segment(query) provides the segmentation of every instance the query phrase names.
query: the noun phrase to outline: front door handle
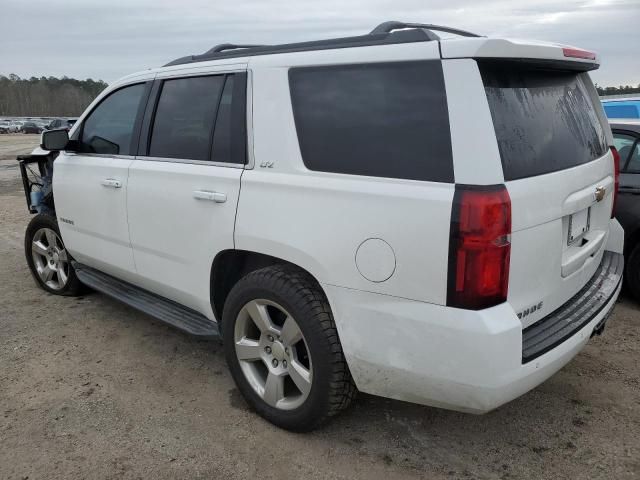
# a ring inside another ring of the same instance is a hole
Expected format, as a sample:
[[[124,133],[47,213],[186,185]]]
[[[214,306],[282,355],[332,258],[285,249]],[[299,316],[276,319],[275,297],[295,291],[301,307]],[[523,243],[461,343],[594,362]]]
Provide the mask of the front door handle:
[[[107,178],[107,179],[102,180],[101,184],[106,187],[115,188],[121,188],[123,184],[119,180],[111,178]]]
[[[222,203],[226,202],[227,196],[223,193],[215,192],[211,191],[197,190],[193,192],[193,197],[196,199],[213,201],[217,203]]]

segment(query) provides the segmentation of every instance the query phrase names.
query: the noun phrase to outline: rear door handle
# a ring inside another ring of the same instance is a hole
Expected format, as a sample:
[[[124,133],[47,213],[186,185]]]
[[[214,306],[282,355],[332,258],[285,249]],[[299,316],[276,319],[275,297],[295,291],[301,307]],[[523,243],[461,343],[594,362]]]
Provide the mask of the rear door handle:
[[[113,188],[121,188],[123,184],[119,180],[111,178],[107,178],[107,179],[102,180],[101,184],[106,187]]]
[[[223,193],[201,190],[197,190],[193,192],[193,197],[196,199],[213,201],[217,203],[223,203],[227,201],[227,196]]]

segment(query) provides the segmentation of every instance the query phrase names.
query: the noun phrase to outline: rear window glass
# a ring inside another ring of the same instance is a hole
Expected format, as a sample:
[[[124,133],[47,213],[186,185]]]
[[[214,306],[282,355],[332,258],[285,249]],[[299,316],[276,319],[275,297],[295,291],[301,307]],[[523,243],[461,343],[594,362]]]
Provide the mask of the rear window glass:
[[[528,68],[505,63],[481,63],[480,68],[499,146],[505,180],[521,179],[574,167],[591,161],[604,155],[607,147],[605,133],[591,100],[593,86],[587,74]]]
[[[302,157],[306,167],[312,170],[357,175],[443,182],[453,182],[453,171],[448,114],[441,61],[387,63],[294,68],[289,71],[293,109]]]

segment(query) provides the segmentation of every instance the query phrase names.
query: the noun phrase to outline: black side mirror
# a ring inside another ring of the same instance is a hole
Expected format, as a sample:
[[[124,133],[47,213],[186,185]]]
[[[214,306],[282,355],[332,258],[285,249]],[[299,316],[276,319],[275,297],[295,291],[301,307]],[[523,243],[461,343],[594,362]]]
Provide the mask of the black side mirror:
[[[55,151],[65,150],[65,149],[69,143],[68,131],[64,129],[56,129],[52,130],[47,130],[42,133],[41,142],[41,146],[44,150]]]

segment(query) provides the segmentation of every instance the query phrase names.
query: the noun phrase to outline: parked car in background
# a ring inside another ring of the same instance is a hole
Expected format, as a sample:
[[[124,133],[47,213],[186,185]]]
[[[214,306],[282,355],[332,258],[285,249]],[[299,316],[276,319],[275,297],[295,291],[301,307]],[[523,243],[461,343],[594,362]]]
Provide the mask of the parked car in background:
[[[47,130],[58,129],[64,128],[64,129],[68,130],[75,124],[76,120],[77,119],[63,119],[59,118],[52,121],[45,127]]]
[[[3,134],[10,133],[11,122],[9,121],[0,121],[0,133]]]
[[[17,121],[13,121],[11,125],[11,131],[12,133],[16,133],[21,132],[21,129],[23,125],[25,122],[20,120],[15,120]]]
[[[640,119],[640,97],[636,98],[630,98],[618,99],[602,100],[603,107],[608,118],[613,119]]]
[[[43,133],[43,149],[53,153],[20,157],[28,206],[36,214],[25,232],[26,259],[38,286],[55,295],[77,295],[83,282],[192,334],[223,337],[227,363],[242,395],[257,412],[275,424],[291,430],[310,430],[348,406],[357,391],[467,412],[484,413],[518,397],[556,373],[604,328],[622,285],[623,231],[612,214],[618,174],[610,129],[588,72],[600,67],[596,53],[551,43],[489,38],[447,27],[388,21],[362,36],[250,48],[225,44],[116,81],[93,102],[70,133],[57,129]],[[38,162],[47,173],[32,189],[24,162]],[[454,41],[439,38],[442,31],[459,35]]]
[[[21,127],[21,132],[25,134],[38,134],[42,133],[43,129],[40,127],[34,122],[25,122]]]
[[[640,119],[610,119],[614,140],[614,144],[620,154],[620,178],[619,193],[615,215],[625,230],[625,284],[636,300],[640,302]]]

